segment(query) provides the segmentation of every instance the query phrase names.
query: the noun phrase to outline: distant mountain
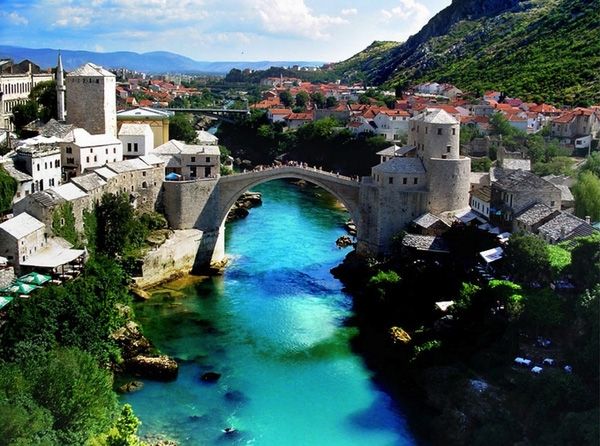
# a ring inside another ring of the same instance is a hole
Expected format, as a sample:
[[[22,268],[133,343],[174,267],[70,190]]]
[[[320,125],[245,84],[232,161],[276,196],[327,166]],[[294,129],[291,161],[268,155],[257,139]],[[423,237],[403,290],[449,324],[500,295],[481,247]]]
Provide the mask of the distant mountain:
[[[428,81],[449,82],[464,90],[475,92],[491,89],[503,91],[510,95],[538,101],[572,104],[582,104],[600,101],[600,2],[596,0],[453,0],[452,4],[437,14],[417,33],[404,42],[375,42],[363,51],[345,61],[333,65],[333,70],[341,77],[364,79],[373,84],[399,85]]]
[[[138,54],[134,52],[116,52],[104,53],[85,51],[61,50],[63,64],[67,72],[85,63],[90,62],[100,65],[106,68],[126,68],[139,71],[154,73],[176,72],[181,73],[204,73],[225,74],[233,68],[242,69],[264,70],[274,66],[321,66],[324,62],[308,61],[263,61],[249,62],[241,61],[221,62],[199,61],[174,53],[161,51]],[[24,59],[29,59],[43,68],[56,67],[58,50],[54,49],[35,49],[0,45],[0,58],[11,58],[18,62]]]

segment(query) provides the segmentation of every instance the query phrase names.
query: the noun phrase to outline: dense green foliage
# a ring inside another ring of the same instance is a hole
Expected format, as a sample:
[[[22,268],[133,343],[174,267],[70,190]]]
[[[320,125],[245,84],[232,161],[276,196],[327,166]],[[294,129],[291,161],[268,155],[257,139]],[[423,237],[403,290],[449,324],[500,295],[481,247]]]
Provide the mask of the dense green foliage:
[[[109,431],[95,438],[91,442],[91,446],[144,446],[144,443],[140,441],[136,434],[138,428],[141,423],[134,413],[130,405],[126,403],[122,408],[120,415]]]
[[[126,286],[126,277],[121,267],[108,258],[98,257],[88,262],[82,275],[77,279],[60,286],[47,286],[34,292],[29,299],[17,299],[10,305],[5,324],[0,329],[0,358],[13,361],[26,359],[45,351],[49,351],[58,346],[75,347],[90,353],[99,361],[105,362],[118,356],[116,348],[108,335],[125,322],[118,310],[118,305],[130,302]]]
[[[191,115],[186,114],[182,113],[176,113],[169,121],[169,134],[170,138],[188,143],[193,143],[196,139],[197,136],[192,123]]]
[[[505,249],[505,262],[509,265],[514,277],[523,282],[529,283],[534,282],[545,283],[550,279],[551,271],[551,265],[547,248],[547,243],[537,236],[525,233],[513,233],[510,239],[510,242]]]
[[[527,444],[598,444],[598,379],[600,308],[600,235],[582,238],[560,246],[550,246],[535,236],[514,233],[505,249],[506,258],[495,265],[497,275],[509,276],[510,280],[485,280],[471,269],[478,256],[478,250],[490,242],[485,233],[454,227],[444,235],[452,251],[450,257],[400,250],[383,262],[360,263],[342,275],[343,282],[352,289],[360,331],[359,342],[369,362],[388,378],[392,387],[417,388],[431,410],[431,415],[421,420],[423,433],[435,444],[456,445],[468,444],[489,445],[514,444],[526,440]],[[555,366],[543,365],[543,373],[539,377],[526,368],[513,365],[515,356],[531,358],[534,365],[542,365],[543,358],[550,357],[558,361]],[[555,291],[548,286],[551,279],[564,278],[573,276],[575,290]],[[401,343],[390,339],[389,328],[402,326],[411,339]],[[446,316],[435,309],[434,302],[454,300]],[[536,344],[538,337],[552,339],[550,350]],[[571,374],[562,369],[566,363],[574,367]]]
[[[57,104],[57,96],[56,83],[55,79],[50,81],[40,82],[34,86],[29,95],[30,99],[39,105],[38,116],[44,123],[52,119],[57,119],[58,115]]]
[[[575,211],[576,215],[583,218],[587,216],[591,217],[592,221],[600,221],[600,177],[590,171],[586,170],[580,174],[577,182],[573,188],[573,194],[575,198]]]
[[[75,227],[75,217],[73,213],[73,207],[71,202],[65,202],[57,207],[54,211],[52,217],[52,232],[57,236],[63,238],[74,245],[79,245],[79,235]]]
[[[9,175],[6,171],[3,166],[0,166],[0,212],[5,212],[9,211],[12,207],[12,201],[17,189],[17,184],[16,180]]]
[[[287,154],[287,158],[321,167],[325,170],[337,172],[348,175],[368,175],[370,167],[378,163],[379,159],[376,153],[389,145],[383,137],[364,134],[355,137],[346,129],[342,128],[338,122],[331,118],[322,119],[304,125],[294,132],[283,132],[283,123],[270,123],[264,112],[253,111],[249,117],[232,124],[222,122],[217,135],[222,143],[230,150],[233,157],[249,161],[253,164],[270,164],[280,155]]]
[[[23,127],[33,121],[37,119],[38,115],[38,107],[37,103],[31,100],[27,100],[24,104],[18,104],[13,107],[12,113],[13,115],[11,119],[15,127],[16,131],[18,135],[23,136]]]
[[[143,245],[148,234],[148,228],[144,225],[144,221],[151,221],[137,218],[134,209],[130,203],[128,194],[104,194],[100,202],[95,206],[96,224],[96,252],[111,257],[116,256],[120,257],[130,255],[136,255]]]
[[[101,432],[107,428],[116,408],[116,396],[112,390],[112,378],[109,373],[99,368],[94,358],[88,354],[76,349],[57,349],[37,356],[26,362],[0,365],[0,411],[4,420],[0,427],[3,444],[10,446],[35,444],[56,445],[82,445],[92,436]]]
[[[588,105],[600,100],[597,72],[600,65],[600,3],[584,0],[535,0],[518,10],[510,10],[515,2],[504,2],[508,6],[498,13],[488,14],[473,13],[485,2],[470,0],[457,2],[437,15],[423,30],[403,44],[392,42],[376,42],[350,59],[334,66],[335,73],[356,79],[363,78],[375,84],[386,83],[391,86],[406,82],[416,83],[426,81],[449,82],[466,91],[482,93],[485,89],[493,89],[525,100],[542,101],[564,104]]]

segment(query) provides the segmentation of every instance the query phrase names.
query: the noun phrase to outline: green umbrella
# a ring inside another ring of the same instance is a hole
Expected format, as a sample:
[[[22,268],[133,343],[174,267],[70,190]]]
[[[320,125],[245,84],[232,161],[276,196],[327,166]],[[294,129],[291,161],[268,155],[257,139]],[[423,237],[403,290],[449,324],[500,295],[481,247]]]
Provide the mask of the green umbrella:
[[[29,294],[34,290],[38,287],[37,286],[26,283],[22,283],[22,282],[17,281],[11,285],[7,288],[8,291],[14,294]]]
[[[19,278],[18,281],[20,282],[37,285],[41,285],[51,280],[50,276],[35,272],[32,272],[28,274]]]
[[[5,306],[13,300],[13,297],[11,296],[0,296],[0,309],[4,308]]]

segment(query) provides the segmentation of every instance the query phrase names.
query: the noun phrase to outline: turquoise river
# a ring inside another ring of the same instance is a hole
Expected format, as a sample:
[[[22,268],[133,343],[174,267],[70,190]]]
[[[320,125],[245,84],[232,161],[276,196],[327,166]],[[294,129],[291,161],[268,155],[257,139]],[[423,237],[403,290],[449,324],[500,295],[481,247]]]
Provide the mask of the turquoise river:
[[[136,305],[136,314],[146,333],[161,351],[181,361],[178,380],[168,383],[147,381],[141,391],[123,396],[122,401],[130,403],[143,423],[140,434],[160,433],[182,445],[218,445],[237,444],[290,446],[301,445],[414,445],[415,441],[406,424],[402,408],[374,384],[361,358],[351,350],[349,341],[357,330],[344,324],[351,314],[351,298],[342,291],[341,283],[332,277],[330,269],[340,263],[348,251],[336,248],[335,240],[345,233],[343,225],[347,215],[328,194],[320,189],[303,188],[280,181],[273,181],[254,188],[263,193],[263,206],[252,209],[247,219],[228,224],[226,250],[231,260],[223,276],[168,284],[148,301]],[[208,370],[223,374],[217,383],[203,383],[199,377]],[[224,427],[235,427],[235,434],[223,434]]]

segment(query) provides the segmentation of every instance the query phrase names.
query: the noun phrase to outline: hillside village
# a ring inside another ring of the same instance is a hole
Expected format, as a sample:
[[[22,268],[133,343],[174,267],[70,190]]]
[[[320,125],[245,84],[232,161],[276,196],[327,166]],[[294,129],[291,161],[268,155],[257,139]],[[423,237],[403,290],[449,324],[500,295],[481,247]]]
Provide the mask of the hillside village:
[[[168,81],[133,77],[117,83],[115,74],[89,62],[65,75],[59,58],[56,74],[58,120],[31,123],[26,128],[31,137],[11,139],[9,151],[2,159],[3,168],[17,183],[11,211],[0,226],[0,252],[8,269],[20,274],[40,269],[63,278],[84,260],[84,251],[75,249],[59,237],[64,218],[57,219],[58,213],[73,213],[75,231],[83,234],[85,216],[104,193],[126,193],[139,212],[160,211],[163,207],[161,190],[164,181],[215,179],[221,174],[220,150],[215,136],[203,130],[197,130],[195,144],[169,139],[169,123],[174,113],[160,110],[178,97],[191,97],[199,92]],[[477,137],[460,145],[461,157],[468,156],[474,161],[495,151],[497,159],[488,170],[471,173],[469,206],[460,212],[416,215],[412,223],[416,233],[404,242],[411,247],[425,251],[439,249],[439,236],[457,220],[505,238],[509,232],[523,230],[538,235],[551,244],[594,233],[599,225],[588,216],[575,217],[571,178],[558,175],[538,176],[531,172],[531,162],[523,152],[507,150],[497,136],[490,136],[491,123],[496,115],[503,115],[510,126],[525,135],[543,132],[550,138],[556,138],[565,152],[579,161],[597,147],[600,134],[600,107],[559,109],[551,105],[527,103],[494,91],[485,92],[482,98],[472,98],[453,85],[429,83],[414,86],[405,92],[380,92],[357,85],[316,84],[282,76],[262,79],[263,97],[248,108],[263,111],[272,123],[281,123],[289,132],[323,118],[332,118],[355,135],[363,133],[378,135],[391,145],[378,153],[381,164],[373,169],[373,178],[397,160],[416,158],[420,150],[415,138],[421,114],[438,113],[442,122],[475,132]],[[25,101],[35,84],[53,74],[40,75],[40,69],[26,61],[17,65],[5,64],[1,79],[2,109],[7,117],[12,107]],[[134,92],[142,92],[151,99],[136,103]],[[12,281],[13,275],[6,273],[5,286]]]

